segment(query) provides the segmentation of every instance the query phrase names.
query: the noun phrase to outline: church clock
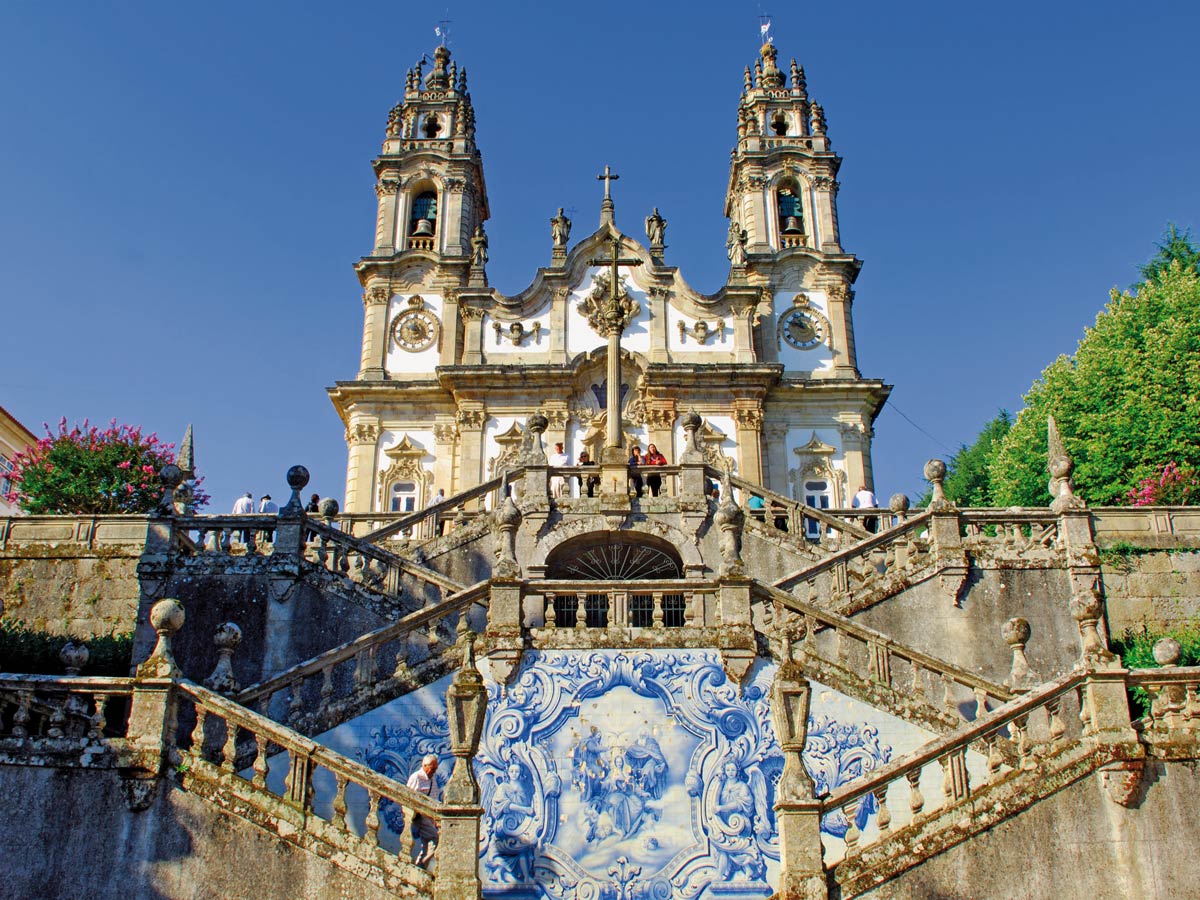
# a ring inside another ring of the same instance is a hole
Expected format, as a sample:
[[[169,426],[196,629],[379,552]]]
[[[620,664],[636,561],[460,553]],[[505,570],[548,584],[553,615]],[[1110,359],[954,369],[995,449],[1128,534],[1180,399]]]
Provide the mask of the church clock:
[[[401,348],[409,352],[419,352],[427,349],[434,344],[438,336],[440,326],[437,318],[430,312],[420,307],[421,299],[413,297],[410,301],[410,308],[397,316],[393,323],[392,334],[394,340]]]
[[[804,350],[811,349],[825,342],[829,333],[828,322],[823,315],[812,306],[807,296],[803,294],[797,294],[793,302],[794,306],[780,317],[778,329],[780,338],[794,348]]]

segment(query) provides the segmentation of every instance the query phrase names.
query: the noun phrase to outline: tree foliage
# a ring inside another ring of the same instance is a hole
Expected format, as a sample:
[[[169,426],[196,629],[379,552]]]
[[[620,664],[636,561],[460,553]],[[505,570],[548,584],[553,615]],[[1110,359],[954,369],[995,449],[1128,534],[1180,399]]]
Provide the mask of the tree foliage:
[[[1054,414],[1067,451],[1074,461],[1076,492],[1092,505],[1124,504],[1145,478],[1159,478],[1168,464],[1190,469],[1200,465],[1200,276],[1197,269],[1200,252],[1172,227],[1154,260],[1144,267],[1147,277],[1133,292],[1111,292],[1110,301],[1080,343],[1074,356],[1061,356],[1047,367],[1024,398],[1026,404],[993,458],[989,476],[995,504],[1001,505],[1044,505],[1048,500],[1046,462],[1046,416]]]
[[[1013,419],[1008,411],[1003,409],[986,424],[971,446],[962,445],[947,463],[947,474],[944,484],[944,490],[948,499],[960,506],[969,507],[994,506],[995,500],[991,482],[991,465],[1003,439],[1012,427]],[[929,499],[927,495],[918,505],[927,505]]]
[[[6,497],[30,514],[91,514],[144,513],[153,510],[163,494],[158,475],[163,466],[174,462],[174,445],[161,443],[155,434],[143,436],[140,428],[111,422],[105,431],[85,423],[69,429],[63,417],[56,433],[46,426],[47,436],[15,456],[11,491]]]

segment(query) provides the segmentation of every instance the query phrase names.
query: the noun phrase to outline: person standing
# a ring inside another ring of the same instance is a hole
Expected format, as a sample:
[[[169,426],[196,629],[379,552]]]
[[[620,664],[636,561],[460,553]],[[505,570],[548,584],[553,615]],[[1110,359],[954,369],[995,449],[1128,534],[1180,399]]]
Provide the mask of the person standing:
[[[254,512],[254,507],[253,496],[251,492],[247,492],[235,502],[232,509],[233,515],[252,515]],[[252,546],[253,542],[253,530],[249,529],[241,529],[240,534],[242,542],[248,546]]]
[[[586,488],[586,496],[590,498],[594,496],[595,489],[600,485],[600,476],[589,474],[585,476],[577,476],[580,482],[580,496],[582,496]],[[589,451],[585,450],[580,452],[578,466],[595,466],[598,464],[591,459]]]
[[[648,466],[664,466],[668,464],[666,457],[659,451],[654,443],[649,443],[641,464]],[[649,474],[646,478],[646,483],[653,497],[659,496],[661,489],[662,477],[657,474]]]
[[[644,491],[644,484],[642,475],[636,469],[644,464],[640,448],[637,444],[632,446],[630,455],[628,459],[627,464],[630,470],[629,478],[634,488],[637,497],[642,498]]]
[[[565,452],[563,442],[554,443],[554,449],[549,458],[549,465],[553,468],[562,468],[570,465],[569,458]],[[554,497],[559,498],[568,495],[566,478],[561,474],[552,476],[550,480],[551,493]]]
[[[309,501],[305,508],[305,513],[310,516],[316,516],[320,514],[320,495],[316,493],[312,493]],[[316,533],[309,529],[306,534],[306,542],[312,542],[316,537]]]
[[[265,515],[277,515],[279,510],[269,494],[264,494],[260,500],[259,513]],[[274,535],[275,531],[273,527],[263,530],[264,541],[273,544]]]
[[[853,497],[852,504],[853,508],[872,509],[878,509],[878,502],[874,493],[863,484]],[[878,516],[866,516],[863,520],[863,526],[868,532],[875,533],[878,529]]]
[[[414,813],[411,827],[413,839],[413,861],[420,866],[427,866],[434,856],[438,837],[438,826],[434,820],[419,813]],[[422,760],[420,765],[408,778],[406,787],[425,795],[435,802],[440,801],[441,796],[436,777],[439,761],[437,754],[427,754]]]

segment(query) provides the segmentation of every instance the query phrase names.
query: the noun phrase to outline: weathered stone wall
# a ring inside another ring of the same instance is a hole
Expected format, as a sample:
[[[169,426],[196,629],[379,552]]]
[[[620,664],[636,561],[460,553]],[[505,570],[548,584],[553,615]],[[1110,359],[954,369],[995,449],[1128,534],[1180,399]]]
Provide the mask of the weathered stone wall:
[[[1200,822],[1200,775],[1194,762],[1148,765],[1143,797],[1131,808],[1120,807],[1109,798],[1096,774],[1033,805],[1022,813],[921,864],[861,896],[875,900],[932,900],[949,897],[958,900],[1130,900],[1174,900],[1196,896],[1196,886],[1200,881],[1200,860],[1193,845]]]
[[[382,900],[396,895],[241,819],[225,814],[165,781],[154,804],[144,812],[130,812],[114,771],[4,766],[0,772],[0,806],[21,813],[0,819],[0,844],[8,861],[21,860],[21,865],[6,864],[0,894],[7,900],[193,900],[221,898],[253,898],[257,900]]]
[[[137,569],[141,546],[88,548],[70,545],[60,546],[32,544],[0,552],[0,613],[5,621],[57,635],[85,638],[113,634],[128,634],[134,629],[140,593]]]
[[[1128,629],[1156,631],[1182,624],[1200,622],[1200,551],[1175,552],[1125,553],[1108,551],[1101,554],[1102,571],[1109,626],[1113,634],[1119,635]]]

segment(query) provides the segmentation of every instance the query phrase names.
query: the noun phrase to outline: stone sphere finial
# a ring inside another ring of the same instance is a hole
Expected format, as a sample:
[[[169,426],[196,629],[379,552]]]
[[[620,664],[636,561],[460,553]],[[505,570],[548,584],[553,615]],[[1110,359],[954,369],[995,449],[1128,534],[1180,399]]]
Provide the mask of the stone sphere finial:
[[[1069,602],[1070,613],[1075,621],[1081,623],[1098,620],[1102,611],[1101,599],[1094,590],[1081,590],[1073,594]]]
[[[1021,617],[1014,617],[1005,622],[1001,628],[1001,635],[1005,642],[1011,647],[1024,646],[1028,641],[1031,635],[1031,627],[1029,621]]]
[[[166,598],[154,604],[149,615],[149,621],[159,637],[151,656],[137,667],[137,676],[144,678],[173,678],[182,674],[173,657],[171,644],[172,638],[183,626],[185,619],[184,608],[177,599]]]
[[[302,465],[294,465],[287,470],[286,477],[287,483],[293,491],[299,491],[306,487],[310,479],[310,474],[307,468]]]
[[[321,500],[319,506],[320,515],[327,519],[332,519],[338,515],[340,510],[340,506],[337,500],[331,497],[328,497]]]
[[[907,512],[910,507],[910,500],[906,494],[901,493],[897,493],[892,495],[889,501],[889,510],[895,514],[901,515]]]
[[[63,665],[68,676],[78,675],[82,668],[87,664],[90,654],[85,644],[69,641],[60,649],[59,658]]]
[[[1164,667],[1171,667],[1178,666],[1182,657],[1182,648],[1180,642],[1173,638],[1167,637],[1159,640],[1154,644],[1152,652],[1157,665]]]
[[[703,422],[702,418],[693,407],[686,412],[681,420],[682,426],[685,430],[697,430],[702,426]]]
[[[944,480],[947,470],[946,465],[941,459],[931,459],[924,465],[924,476],[926,480],[934,484],[938,484]]]
[[[182,468],[174,464],[166,464],[160,471],[159,476],[162,483],[167,489],[172,491],[180,485],[184,481]]]
[[[548,418],[543,414],[539,412],[530,416],[527,420],[527,427],[536,434],[541,434],[545,432],[549,424]]]
[[[185,620],[185,614],[183,606],[178,600],[171,598],[166,598],[154,604],[151,609],[149,619],[157,634],[161,635],[173,635],[181,629]]]
[[[236,623],[230,622],[224,622],[215,629],[213,641],[219,652],[226,650],[232,651],[242,642],[242,631]]]
[[[204,682],[206,686],[219,693],[230,695],[237,692],[239,685],[232,668],[232,657],[235,650],[242,640],[242,632],[239,626],[232,622],[224,622],[218,626],[214,633],[214,643],[217,649],[218,660],[211,675]]]

